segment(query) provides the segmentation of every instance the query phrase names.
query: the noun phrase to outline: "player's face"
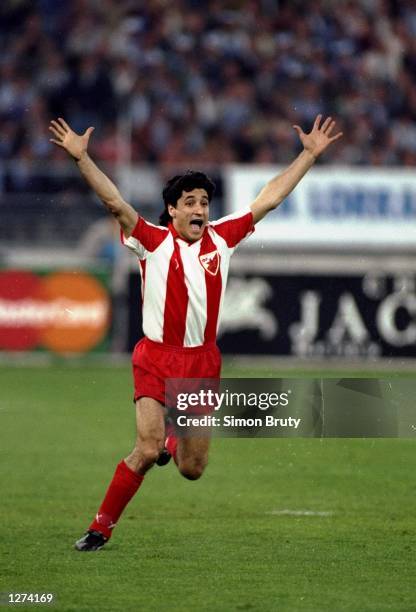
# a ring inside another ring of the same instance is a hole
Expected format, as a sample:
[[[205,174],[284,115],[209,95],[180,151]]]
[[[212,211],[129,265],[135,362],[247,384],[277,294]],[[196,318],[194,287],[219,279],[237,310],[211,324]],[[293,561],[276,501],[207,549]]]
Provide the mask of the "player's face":
[[[205,189],[197,188],[187,192],[183,191],[182,196],[178,199],[176,207],[170,206],[168,210],[173,219],[172,224],[181,237],[189,241],[193,242],[200,239],[203,235],[204,229],[208,222],[209,210],[209,201],[207,193]]]

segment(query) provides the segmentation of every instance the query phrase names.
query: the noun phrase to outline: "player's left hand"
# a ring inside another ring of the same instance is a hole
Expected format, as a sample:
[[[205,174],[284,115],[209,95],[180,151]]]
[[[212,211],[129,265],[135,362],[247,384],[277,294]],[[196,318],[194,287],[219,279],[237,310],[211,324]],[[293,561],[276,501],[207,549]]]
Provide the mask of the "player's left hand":
[[[50,141],[66,150],[71,157],[72,157],[79,162],[83,154],[87,152],[89,140],[94,128],[95,127],[90,127],[81,135],[75,133],[61,116],[57,121],[53,120],[50,122],[49,129],[54,136]]]
[[[331,135],[336,124],[336,122],[330,117],[326,118],[324,122],[320,125],[323,116],[320,113],[316,118],[311,132],[307,134],[297,125],[292,126],[297,132],[305,150],[311,153],[316,159],[328,146],[328,145],[342,137],[343,133],[341,132]]]

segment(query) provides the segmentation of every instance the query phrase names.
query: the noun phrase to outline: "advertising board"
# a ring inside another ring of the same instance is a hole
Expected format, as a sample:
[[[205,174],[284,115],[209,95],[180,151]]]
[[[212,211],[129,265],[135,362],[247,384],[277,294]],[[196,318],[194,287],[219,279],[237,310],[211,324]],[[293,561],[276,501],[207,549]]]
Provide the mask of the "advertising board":
[[[334,167],[315,167],[307,174],[288,198],[256,226],[256,231],[247,243],[247,247],[272,246],[286,246],[298,248],[314,248],[331,247],[341,250],[348,248],[373,249],[416,248],[416,173],[412,170],[387,169],[383,170],[369,168],[357,169]],[[279,173],[279,168],[272,166],[229,166],[225,172],[226,186],[226,212],[231,213],[251,204],[268,180]]]
[[[0,350],[15,351],[29,351],[37,349],[45,349],[57,354],[82,353],[94,349],[103,343],[108,333],[110,322],[110,297],[104,284],[94,275],[81,271],[50,271],[45,274],[27,270],[8,270],[0,271]]]

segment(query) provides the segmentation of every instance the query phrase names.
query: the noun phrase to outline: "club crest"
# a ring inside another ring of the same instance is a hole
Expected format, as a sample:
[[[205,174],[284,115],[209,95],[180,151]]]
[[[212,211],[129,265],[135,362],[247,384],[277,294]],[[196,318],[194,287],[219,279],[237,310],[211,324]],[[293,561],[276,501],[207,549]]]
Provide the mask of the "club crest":
[[[218,251],[212,251],[214,252],[207,253],[199,256],[200,263],[208,273],[214,276],[217,274],[219,268],[220,258]]]

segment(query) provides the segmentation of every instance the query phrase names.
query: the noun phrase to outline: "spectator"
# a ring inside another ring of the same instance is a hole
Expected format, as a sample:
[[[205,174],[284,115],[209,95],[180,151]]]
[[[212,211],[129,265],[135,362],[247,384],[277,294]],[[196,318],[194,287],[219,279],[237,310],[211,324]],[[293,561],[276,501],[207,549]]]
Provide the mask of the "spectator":
[[[416,90],[416,8],[413,0],[341,0],[337,3],[315,0],[306,3],[295,0],[229,3],[212,0],[198,3],[193,0],[133,2],[129,0],[75,0],[71,3],[59,3],[46,0],[12,2],[5,0],[0,11],[3,26],[0,32],[0,131],[4,136],[0,146],[0,156],[20,155],[20,150],[28,146],[37,157],[54,159],[54,152],[43,143],[39,128],[33,129],[33,121],[39,121],[39,98],[43,99],[46,115],[66,115],[77,130],[94,123],[97,128],[96,154],[106,160],[117,158],[117,140],[113,129],[119,115],[130,119],[132,161],[185,163],[189,160],[215,164],[220,159],[235,162],[282,163],[295,154],[296,141],[283,127],[295,122],[308,125],[317,112],[338,114],[348,135],[325,163],[413,165],[415,152]],[[17,120],[18,131],[9,125]],[[377,133],[377,143],[370,141]]]

